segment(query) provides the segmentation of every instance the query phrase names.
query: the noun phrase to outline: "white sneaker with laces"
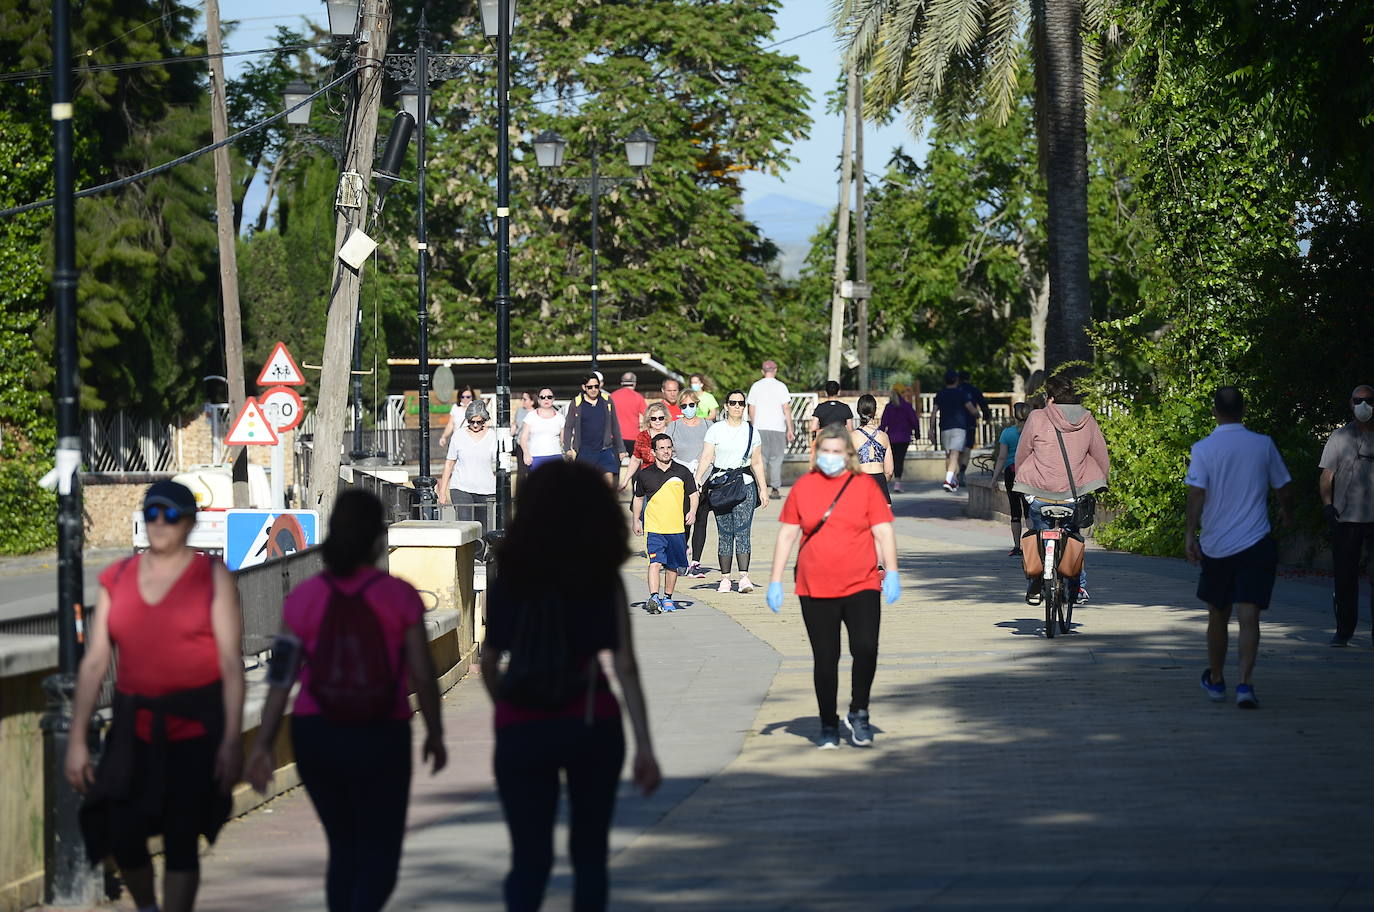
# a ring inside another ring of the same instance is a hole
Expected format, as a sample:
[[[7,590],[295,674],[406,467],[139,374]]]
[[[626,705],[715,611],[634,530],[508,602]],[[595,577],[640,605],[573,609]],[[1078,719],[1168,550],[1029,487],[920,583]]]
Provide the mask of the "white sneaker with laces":
[[[741,574],[739,581],[739,592],[744,593],[751,592],[755,587],[752,582],[746,574]]]
[[[721,593],[728,593],[732,591],[732,587],[731,582],[728,577],[723,577],[718,586],[717,591]]]

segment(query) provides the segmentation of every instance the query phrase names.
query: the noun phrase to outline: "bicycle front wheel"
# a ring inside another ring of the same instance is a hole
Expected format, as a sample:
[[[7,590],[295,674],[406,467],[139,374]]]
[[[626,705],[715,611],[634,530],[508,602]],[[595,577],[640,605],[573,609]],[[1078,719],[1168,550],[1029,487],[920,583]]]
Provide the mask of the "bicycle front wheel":
[[[1047,638],[1055,637],[1060,612],[1059,601],[1059,587],[1054,581],[1049,581],[1049,585],[1043,586],[1043,597],[1045,609],[1045,620],[1044,631]]]
[[[1069,598],[1068,586],[1062,578],[1057,580],[1055,588],[1059,592],[1056,598],[1057,616],[1060,632],[1067,635],[1070,631],[1073,602]]]

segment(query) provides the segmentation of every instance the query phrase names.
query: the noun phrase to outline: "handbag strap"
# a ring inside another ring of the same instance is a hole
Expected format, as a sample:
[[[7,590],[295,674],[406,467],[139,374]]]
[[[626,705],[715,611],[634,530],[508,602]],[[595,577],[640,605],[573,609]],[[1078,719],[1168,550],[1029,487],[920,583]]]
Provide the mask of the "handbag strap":
[[[1068,457],[1066,448],[1061,431],[1056,426],[1054,429],[1065,465],[1070,487],[1070,491],[1076,505],[1078,497],[1072,469]]]
[[[803,540],[798,550],[798,556],[801,550],[821,529],[826,524],[839,500],[856,475],[850,472],[849,476],[841,487],[817,524],[806,536]]]
[[[748,429],[748,433],[746,445],[744,450],[743,463],[738,468],[742,469],[750,467],[751,462],[751,457],[752,439],[754,431],[752,422],[746,422]]]

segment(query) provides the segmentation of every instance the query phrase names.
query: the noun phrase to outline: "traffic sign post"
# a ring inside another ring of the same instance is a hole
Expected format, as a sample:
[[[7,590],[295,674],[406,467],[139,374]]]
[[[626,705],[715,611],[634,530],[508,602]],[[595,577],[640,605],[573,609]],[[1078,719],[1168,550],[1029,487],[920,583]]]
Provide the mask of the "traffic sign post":
[[[303,417],[303,403],[300,396],[292,389],[286,386],[275,386],[265,391],[261,396],[260,404],[268,423],[278,436],[278,442],[272,447],[270,480],[272,508],[280,510],[285,508],[284,484],[285,464],[285,443],[282,435],[298,426]],[[285,352],[284,345],[280,349]]]

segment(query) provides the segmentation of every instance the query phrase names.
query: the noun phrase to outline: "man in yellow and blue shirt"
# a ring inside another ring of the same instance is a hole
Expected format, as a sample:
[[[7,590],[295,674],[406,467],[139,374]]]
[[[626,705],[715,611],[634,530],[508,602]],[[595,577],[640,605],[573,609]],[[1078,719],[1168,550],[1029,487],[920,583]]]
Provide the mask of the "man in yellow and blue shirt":
[[[694,522],[700,495],[692,471],[673,460],[673,441],[667,434],[660,433],[650,440],[655,460],[634,475],[632,512],[635,535],[645,534],[649,562],[648,577],[649,594],[645,607],[651,615],[678,608],[672,597],[679,572],[688,566],[686,527]]]

